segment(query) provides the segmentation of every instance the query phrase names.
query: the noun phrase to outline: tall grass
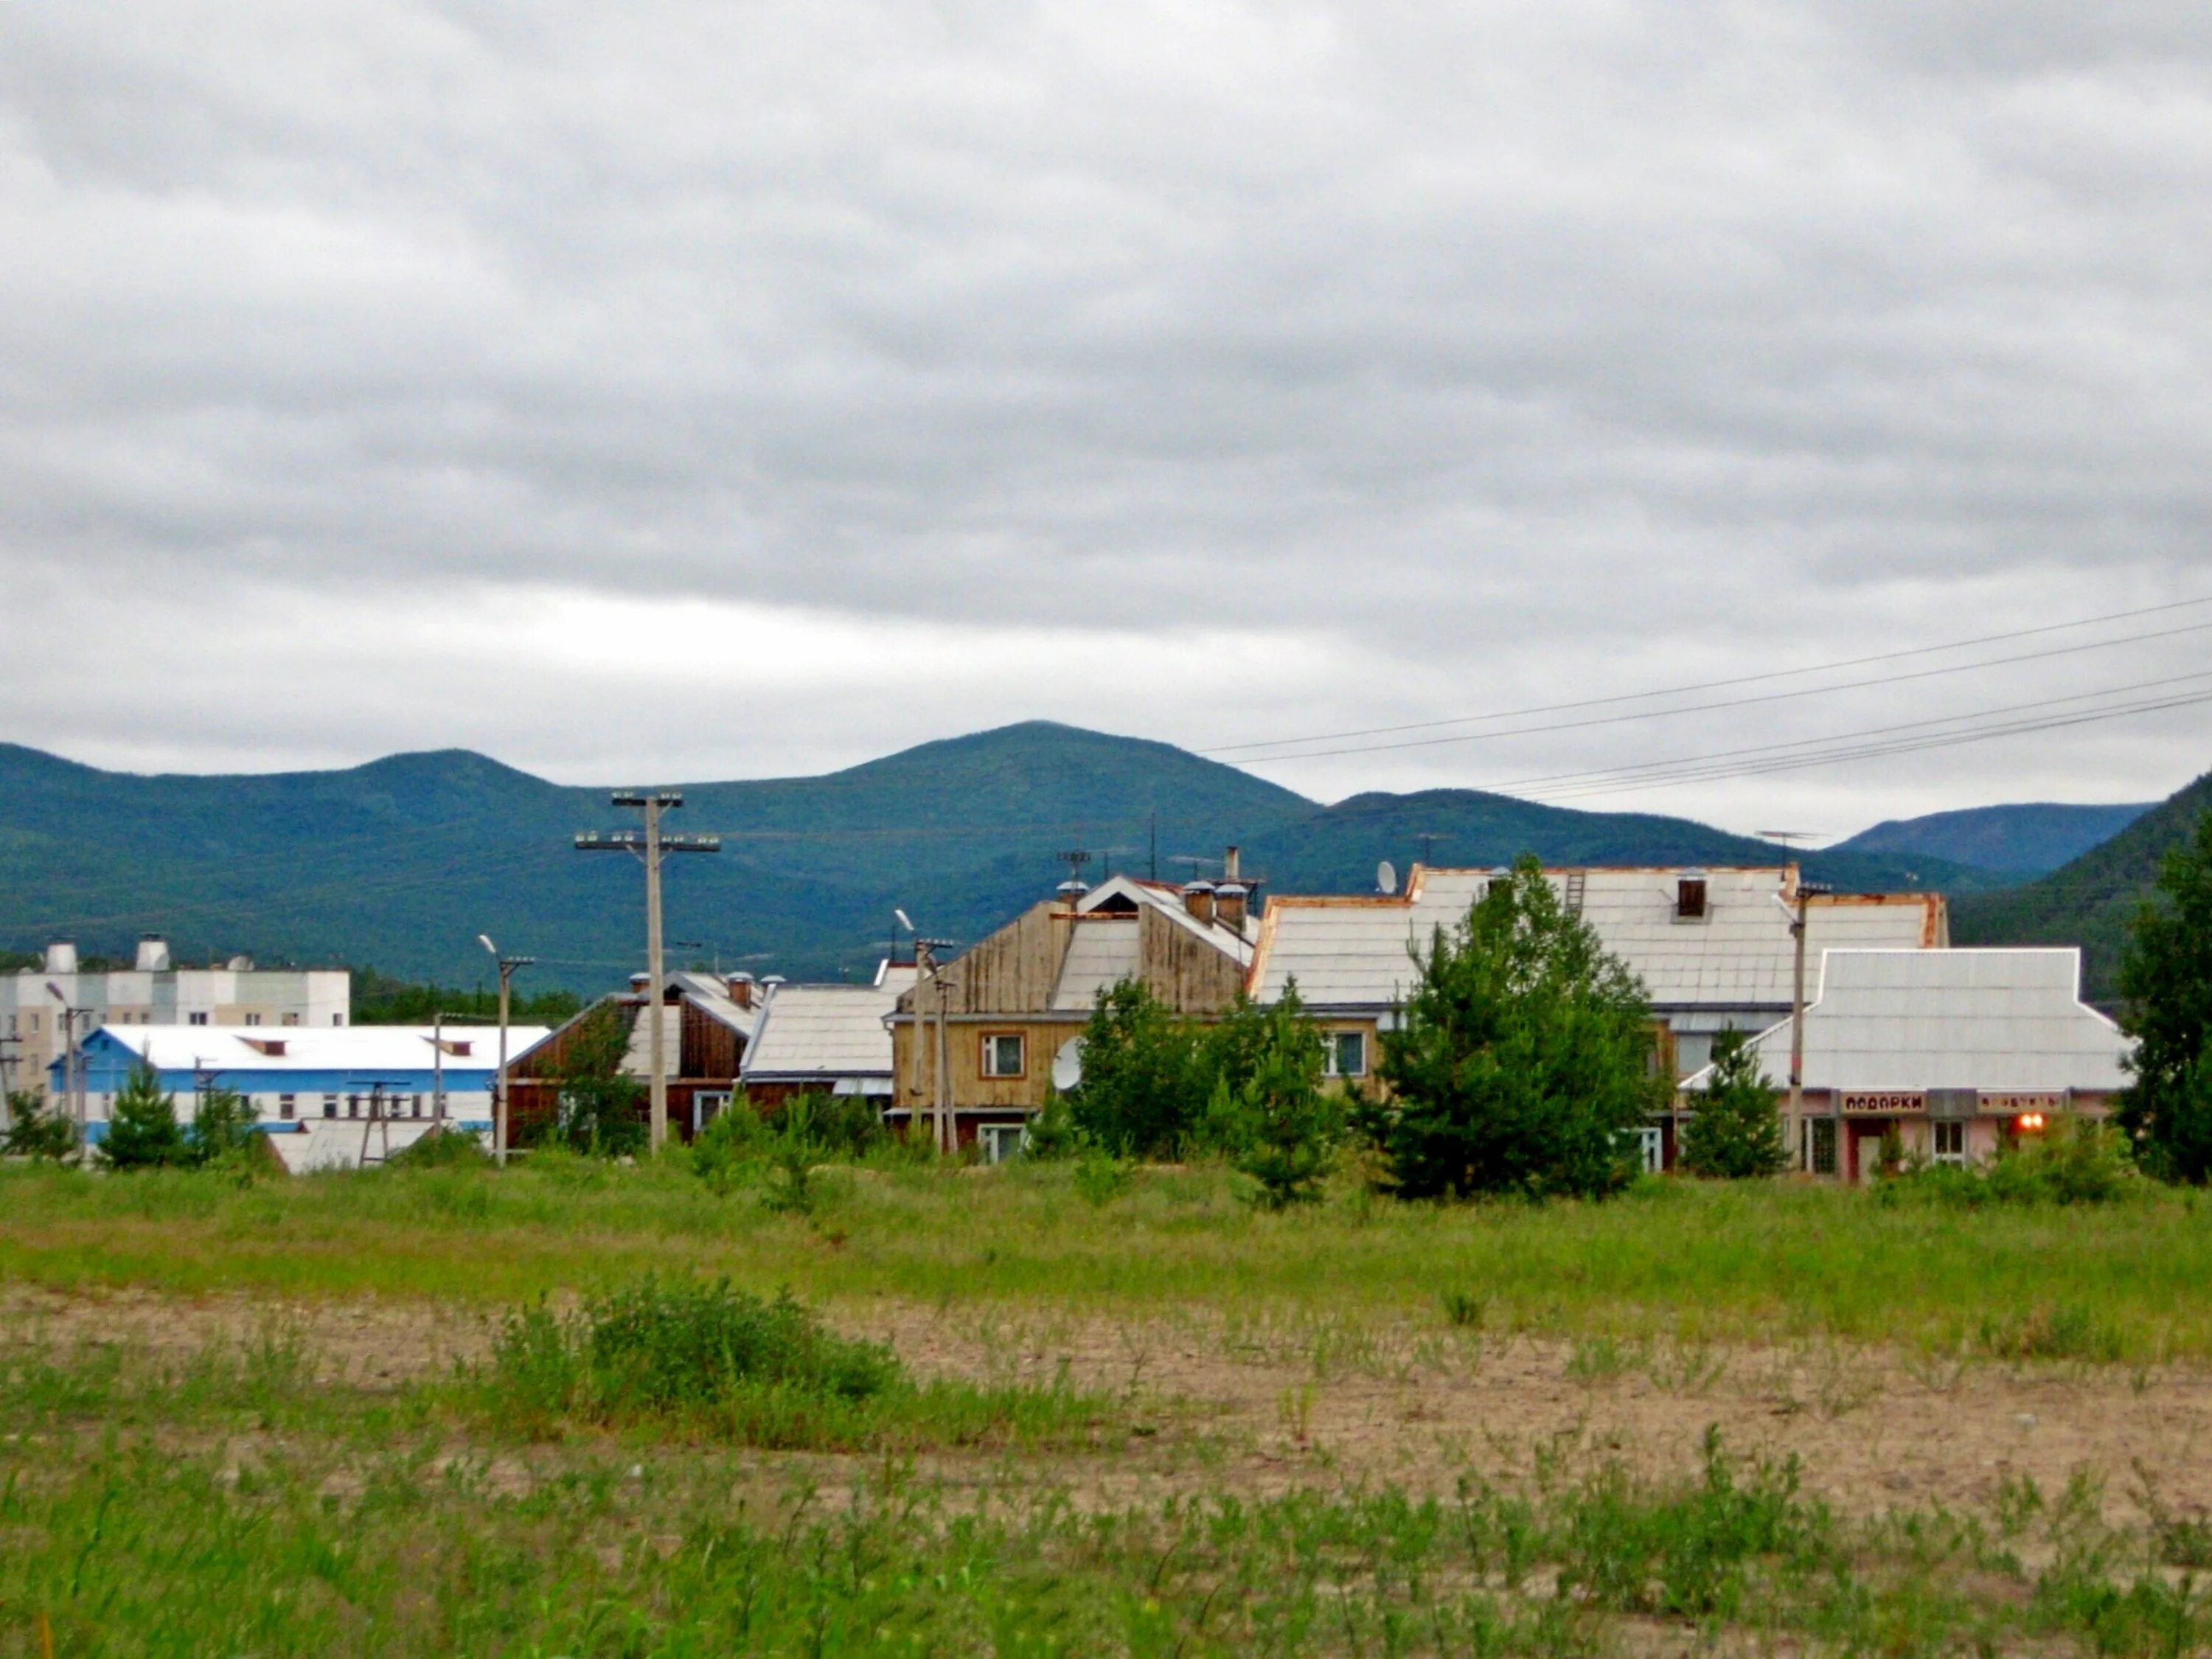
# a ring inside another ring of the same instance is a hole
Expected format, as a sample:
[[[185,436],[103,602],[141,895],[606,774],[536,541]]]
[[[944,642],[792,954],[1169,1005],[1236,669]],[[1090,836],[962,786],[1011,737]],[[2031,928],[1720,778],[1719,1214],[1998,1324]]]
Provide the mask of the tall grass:
[[[1138,1170],[1116,1191],[1079,1193],[1069,1164],[953,1172],[909,1167],[861,1168],[826,1186],[811,1217],[777,1213],[753,1190],[720,1194],[682,1169],[546,1156],[507,1170],[369,1170],[236,1188],[183,1171],[115,1178],[14,1166],[0,1170],[0,1279],[54,1286],[137,1285],[192,1294],[234,1290],[303,1297],[371,1293],[512,1305],[550,1291],[602,1289],[678,1258],[756,1292],[787,1285],[813,1304],[886,1296],[928,1304],[1033,1304],[1120,1312],[1166,1304],[1243,1310],[1261,1306],[1435,1322],[1442,1287],[1479,1301],[1487,1328],[1715,1340],[1822,1334],[1955,1349],[1978,1342],[1985,1325],[2051,1308],[2094,1308],[2128,1359],[2212,1356],[2212,1206],[2163,1188],[2110,1205],[1892,1203],[1863,1191],[1759,1183],[1653,1183],[1610,1204],[1412,1206],[1373,1200],[1343,1185],[1324,1204],[1267,1215],[1237,1201],[1234,1179],[1222,1169]]]

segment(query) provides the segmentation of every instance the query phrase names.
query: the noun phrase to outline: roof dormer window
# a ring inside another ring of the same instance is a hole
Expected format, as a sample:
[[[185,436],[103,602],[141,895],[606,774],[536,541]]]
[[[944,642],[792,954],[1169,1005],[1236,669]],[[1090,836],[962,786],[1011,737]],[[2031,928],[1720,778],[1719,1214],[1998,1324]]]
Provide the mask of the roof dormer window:
[[[1708,916],[1708,881],[1705,871],[1692,870],[1681,872],[1676,883],[1675,920],[1688,921],[1702,921]]]

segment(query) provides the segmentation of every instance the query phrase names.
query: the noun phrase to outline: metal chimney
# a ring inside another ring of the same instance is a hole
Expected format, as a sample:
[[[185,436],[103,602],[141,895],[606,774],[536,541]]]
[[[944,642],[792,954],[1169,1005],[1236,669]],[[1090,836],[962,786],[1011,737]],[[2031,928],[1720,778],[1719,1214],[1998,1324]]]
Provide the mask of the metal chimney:
[[[164,973],[171,970],[172,962],[170,949],[167,940],[160,934],[149,933],[142,936],[137,945],[134,966],[135,971],[144,973]]]
[[[78,956],[75,943],[68,941],[52,941],[46,948],[45,954],[45,972],[53,975],[75,975],[78,970]]]

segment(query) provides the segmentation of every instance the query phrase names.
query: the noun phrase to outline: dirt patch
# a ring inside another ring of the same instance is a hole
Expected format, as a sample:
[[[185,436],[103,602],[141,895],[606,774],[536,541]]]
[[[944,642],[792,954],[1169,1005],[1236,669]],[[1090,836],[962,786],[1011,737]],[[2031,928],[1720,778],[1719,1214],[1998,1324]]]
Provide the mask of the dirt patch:
[[[1064,1473],[1099,1502],[1127,1502],[1164,1485],[1216,1486],[1256,1495],[1317,1484],[1374,1481],[1444,1492],[1468,1474],[1514,1485],[1549,1470],[1565,1476],[1613,1460],[1656,1477],[1694,1469],[1709,1426],[1740,1455],[1798,1458],[1806,1489],[1853,1515],[1940,1505],[1988,1510],[2005,1486],[2030,1480],[2051,1498],[2078,1477],[2095,1484],[2111,1520],[2139,1519],[2147,1482],[2169,1515],[2212,1516],[2212,1370],[2051,1367],[1944,1361],[1832,1342],[1699,1347],[1471,1334],[1433,1325],[1227,1319],[1204,1308],[1120,1318],[970,1307],[949,1310],[886,1301],[832,1306],[831,1320],[849,1333],[888,1339],[917,1373],[986,1381],[1067,1382],[1128,1400],[1133,1434],[1106,1456],[1076,1459]],[[16,1288],[0,1292],[0,1341],[132,1344],[166,1358],[278,1333],[301,1343],[320,1376],[370,1389],[395,1388],[488,1352],[495,1319],[428,1303],[167,1297],[134,1291],[77,1297]],[[929,1472],[954,1480],[991,1478],[987,1459],[929,1458]]]

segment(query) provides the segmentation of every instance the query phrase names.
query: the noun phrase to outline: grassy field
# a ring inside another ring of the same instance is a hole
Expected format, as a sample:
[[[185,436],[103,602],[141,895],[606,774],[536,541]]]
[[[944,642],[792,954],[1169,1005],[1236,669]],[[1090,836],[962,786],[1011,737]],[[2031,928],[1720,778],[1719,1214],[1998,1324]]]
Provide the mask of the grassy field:
[[[179,1294],[370,1295],[501,1304],[675,1265],[827,1302],[888,1296],[924,1303],[1115,1310],[1164,1304],[1424,1316],[1455,1291],[1476,1298],[1499,1329],[1746,1340],[1817,1334],[1953,1350],[2006,1320],[2052,1309],[2092,1314],[2118,1346],[2111,1358],[2153,1360],[2212,1358],[2212,1208],[2192,1194],[2154,1191],[2127,1204],[2084,1209],[2039,1206],[1970,1211],[1822,1187],[1654,1182],[1609,1204],[1403,1206],[1346,1188],[1319,1208],[1271,1216],[1238,1202],[1231,1177],[1217,1169],[1141,1172],[1127,1192],[1101,1205],[1078,1198],[1066,1165],[978,1170],[863,1170],[825,1178],[826,1200],[810,1218],[778,1214],[746,1192],[719,1198],[685,1172],[549,1158],[502,1176],[465,1170],[369,1172],[240,1187],[190,1174],[101,1176],[0,1170],[0,1280],[60,1289],[138,1287]]]
[[[2212,1218],[2190,1195],[2152,1191],[2097,1209],[1953,1206],[1844,1190],[1656,1183],[1607,1206],[1401,1207],[1345,1186],[1310,1212],[1259,1213],[1217,1169],[1139,1171],[1119,1191],[1060,1166],[969,1172],[890,1167],[832,1176],[813,1215],[780,1214],[749,1188],[718,1197],[681,1167],[624,1169],[553,1158],[511,1170],[394,1170],[245,1184],[207,1172],[127,1177],[0,1170],[0,1659],[77,1654],[1436,1654],[1721,1651],[2181,1653],[2212,1647]]]

